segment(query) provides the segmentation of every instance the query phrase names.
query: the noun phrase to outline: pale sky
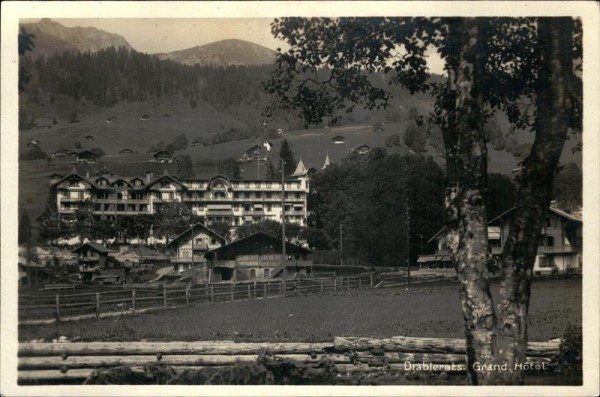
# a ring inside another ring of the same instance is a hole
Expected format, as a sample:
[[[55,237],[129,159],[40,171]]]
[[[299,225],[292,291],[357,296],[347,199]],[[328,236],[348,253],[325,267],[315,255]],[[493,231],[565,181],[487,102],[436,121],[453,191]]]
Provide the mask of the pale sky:
[[[121,35],[138,51],[149,53],[157,53],[181,50],[225,39],[239,39],[253,42],[274,50],[280,47],[285,50],[287,46],[284,42],[274,39],[270,31],[270,25],[272,18],[132,18],[53,18],[53,20],[67,27],[79,26],[84,27],[93,27]],[[432,73],[443,74],[443,62],[434,51],[428,51],[428,64]]]

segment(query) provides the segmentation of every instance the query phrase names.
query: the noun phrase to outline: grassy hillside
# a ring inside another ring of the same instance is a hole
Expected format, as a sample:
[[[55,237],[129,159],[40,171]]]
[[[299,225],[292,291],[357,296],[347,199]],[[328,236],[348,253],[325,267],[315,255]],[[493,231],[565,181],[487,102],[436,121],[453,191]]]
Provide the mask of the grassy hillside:
[[[150,169],[156,174],[164,172],[165,167],[172,175],[177,171],[175,166],[149,163],[153,153],[148,153],[149,148],[162,140],[167,144],[180,134],[186,134],[190,143],[198,137],[206,137],[234,128],[247,131],[248,125],[231,114],[217,111],[205,103],[200,103],[193,109],[184,101],[171,100],[169,105],[154,105],[146,103],[120,104],[110,108],[93,108],[94,105],[70,102],[64,98],[56,101],[53,109],[46,111],[47,117],[38,118],[33,129],[21,131],[19,137],[19,153],[27,151],[26,143],[31,139],[39,140],[42,149],[48,154],[63,149],[75,150],[75,142],[80,142],[83,148],[99,147],[107,154],[95,166],[76,166],[79,173],[93,172],[106,165],[114,173],[124,175],[143,175]],[[400,146],[386,147],[385,138],[393,134],[404,135],[408,122],[385,124],[382,132],[374,132],[371,123],[351,124],[328,128],[317,128],[287,131],[284,136],[289,142],[297,160],[302,159],[306,166],[321,169],[327,153],[333,163],[341,161],[349,149],[365,144],[375,147],[384,147],[390,153],[414,153],[401,141]],[[28,210],[33,220],[42,213],[49,193],[49,175],[55,172],[63,175],[73,170],[73,165],[58,161],[49,166],[45,160],[21,161],[19,176],[19,207]],[[191,155],[197,177],[210,178],[218,172],[216,161],[231,157],[239,159],[243,152],[255,144],[255,137],[244,140],[224,143],[208,147],[193,147],[179,153]],[[519,159],[506,151],[498,152],[490,149],[489,171],[509,174],[518,164]],[[264,163],[249,162],[241,164],[242,176],[246,178],[264,177],[266,168]],[[562,159],[563,163],[574,162],[581,165],[581,153],[570,152],[577,140],[573,139],[567,142]],[[270,140],[275,145],[269,157],[276,163],[281,142],[280,138]],[[427,152],[422,155],[432,155],[439,164],[443,166],[444,159],[427,144]],[[79,123],[69,123],[69,109],[75,109],[78,113]],[[524,133],[517,136],[520,143],[531,142],[533,135]],[[332,144],[331,137],[341,135],[345,137],[345,144]],[[118,154],[124,147],[133,150],[134,154],[122,155]],[[106,119],[114,115],[119,119],[112,123],[106,123]],[[141,114],[150,114],[150,120],[140,121]],[[85,140],[86,135],[93,135],[94,141]],[[54,114],[58,119],[58,123],[53,125]],[[164,118],[164,114],[170,114],[171,118]]]

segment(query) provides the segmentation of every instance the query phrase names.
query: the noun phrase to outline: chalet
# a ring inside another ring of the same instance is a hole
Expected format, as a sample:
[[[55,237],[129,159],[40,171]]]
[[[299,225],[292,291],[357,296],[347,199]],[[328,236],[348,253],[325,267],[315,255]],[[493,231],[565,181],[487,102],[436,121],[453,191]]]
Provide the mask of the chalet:
[[[225,238],[221,236],[201,223],[196,223],[175,238],[168,244],[167,248],[174,248],[176,252],[174,257],[170,258],[174,268],[177,273],[181,273],[194,267],[199,269],[201,274],[203,274],[206,280],[208,277],[208,269],[205,254],[209,251],[223,246],[226,242]]]
[[[205,146],[203,142],[201,140],[197,139],[198,140],[194,140],[191,144],[191,147],[203,147]]]
[[[97,157],[95,153],[89,150],[83,150],[77,154],[77,162],[86,164],[89,163],[95,163]]]
[[[143,121],[145,121],[150,120],[150,116],[148,114],[144,114],[140,116],[140,120]]]
[[[106,119],[106,123],[111,123],[118,120],[119,119],[115,116],[112,116]]]
[[[164,150],[158,152],[153,155],[153,162],[160,163],[167,163],[171,161],[172,161],[173,153],[169,151]]]
[[[95,284],[102,285],[115,285],[124,283],[125,279],[124,274],[94,274],[92,277],[91,282]]]
[[[164,118],[170,118],[172,117],[171,114],[167,113],[162,116]]]
[[[114,268],[116,260],[108,255],[114,252],[103,245],[92,242],[87,242],[73,251],[77,255],[79,268],[80,278],[84,281],[91,282],[95,275],[100,275],[103,270]]]
[[[345,138],[343,136],[339,135],[336,136],[332,138],[332,143],[335,144],[344,144],[345,142]]]
[[[91,142],[94,141],[94,137],[91,135],[86,135],[88,136],[83,137],[87,140]]]
[[[551,206],[548,211],[533,269],[535,275],[554,273],[582,272],[582,222],[578,217]],[[488,222],[488,240],[493,259],[501,254],[508,234],[510,220],[514,213],[514,207]],[[417,262],[420,266],[437,267],[453,267],[449,249],[446,242],[445,226],[428,241],[430,242],[437,241],[437,249],[434,254],[420,255]]]
[[[125,148],[120,151],[119,152],[120,156],[122,154],[132,154],[133,152],[132,150],[128,148]]]
[[[52,157],[55,158],[65,158],[69,157],[69,154],[66,152],[68,151],[60,150],[62,151],[57,151],[52,154]]]
[[[364,144],[353,149],[353,153],[360,155],[364,155],[369,153],[371,149],[369,145]]]
[[[278,135],[282,135],[284,134],[284,130],[280,128],[278,129],[276,130],[278,131],[276,131]]]
[[[268,151],[262,147],[258,145],[254,145],[243,153],[240,160],[244,162],[251,161],[266,161],[268,156]]]
[[[209,264],[209,282],[233,282],[247,280],[267,279],[277,277],[282,277],[284,264],[287,270],[288,277],[294,277],[311,273],[312,265],[312,260],[307,260],[307,256],[311,251],[298,245],[286,242],[286,261],[283,260],[281,239],[272,236],[263,232],[259,232],[225,245],[219,248],[208,251],[205,255]]]

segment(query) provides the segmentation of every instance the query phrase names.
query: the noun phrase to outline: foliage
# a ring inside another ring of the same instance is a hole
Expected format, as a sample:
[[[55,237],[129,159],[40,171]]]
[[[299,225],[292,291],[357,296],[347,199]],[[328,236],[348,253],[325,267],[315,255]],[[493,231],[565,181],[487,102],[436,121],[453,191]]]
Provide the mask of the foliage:
[[[559,353],[557,358],[558,366],[558,371],[562,374],[568,377],[573,377],[577,378],[581,381],[583,369],[583,344],[582,327],[569,324],[566,329],[561,341],[559,348]]]
[[[306,240],[310,248],[314,250],[327,250],[331,248],[331,240],[323,230],[315,228],[310,227],[306,227],[301,231],[300,235],[301,239]]]
[[[409,124],[405,132],[404,137],[404,143],[415,151],[421,153],[426,151],[425,144],[426,146],[426,141],[424,133],[422,128],[415,124]]]
[[[23,210],[19,221],[18,230],[18,244],[26,244],[31,242],[31,224],[27,210]]]
[[[177,175],[181,178],[192,178],[195,176],[193,168],[193,164],[190,155],[182,155],[177,164]]]
[[[241,171],[239,163],[233,158],[226,158],[228,159],[220,160],[217,164],[219,173],[231,179],[241,179]]]
[[[48,158],[47,157],[47,155],[41,148],[37,147],[33,147],[28,150],[27,151],[20,154],[19,159],[21,161],[35,160]]]
[[[266,175],[265,177],[267,180],[274,181],[278,180],[277,173],[277,172],[275,169],[271,160],[269,160],[266,170]]]
[[[256,223],[245,223],[241,225],[236,229],[236,233],[238,238],[242,238],[247,237],[260,231],[264,232],[272,236],[277,237],[281,237],[281,223],[271,220],[266,220]]]
[[[390,147],[399,146],[401,145],[401,139],[399,134],[393,134],[391,135],[386,137],[385,139],[385,143],[386,147]]]
[[[488,218],[489,220],[512,208],[515,204],[516,198],[516,189],[511,179],[505,175],[496,173],[488,174],[486,198],[486,206]]]
[[[165,149],[169,151],[176,151],[183,150],[187,149],[188,145],[188,140],[185,134],[180,134],[174,138],[173,142],[167,145]]]
[[[333,244],[338,245],[340,225],[343,225],[344,251],[361,258],[372,265],[386,265],[395,266],[406,263],[406,243],[406,230],[407,221],[405,204],[407,199],[410,207],[411,239],[411,262],[416,262],[416,256],[420,250],[420,235],[431,236],[440,228],[440,214],[442,214],[442,171],[432,159],[419,156],[402,156],[395,154],[387,156],[370,158],[350,157],[341,164],[335,164],[316,174],[312,181],[311,213],[315,213],[319,217],[312,224],[322,225],[322,231],[327,235],[332,236]]]
[[[56,197],[56,193],[54,189],[51,189],[44,213],[37,220],[39,227],[39,236],[42,240],[52,244],[60,238],[65,237],[69,234],[69,229],[60,215],[57,210]]]
[[[173,238],[188,228],[189,228],[190,224],[196,221],[193,216],[190,206],[188,204],[179,202],[169,202],[157,206],[157,210],[155,216],[155,234],[166,238],[168,243]]]
[[[20,57],[26,54],[26,52],[34,50],[35,45],[33,40],[35,37],[35,35],[25,32],[27,31],[22,27],[18,36],[18,52]],[[19,66],[19,75],[18,86],[19,92],[23,91],[25,87],[31,78],[31,72],[20,63]]]
[[[280,149],[279,154],[280,159],[284,161],[284,175],[287,176],[291,175],[295,170],[297,163],[295,159],[294,160],[294,155],[289,144],[286,139],[283,139]],[[281,175],[281,162],[278,165],[278,174]]]
[[[230,239],[230,234],[231,226],[229,223],[225,222],[211,222],[208,226],[208,227],[219,235],[223,237],[227,240],[229,241]]]
[[[568,163],[559,167],[554,186],[553,197],[556,201],[559,208],[569,211],[575,210],[581,207],[582,203],[582,173],[580,168],[574,163]]]
[[[97,158],[101,157],[106,155],[106,154],[103,149],[99,148],[100,147],[96,147],[89,150],[97,157],[95,158]]]
[[[78,235],[81,241],[85,239],[94,239],[96,236],[96,231],[94,223],[95,223],[93,211],[94,211],[94,203],[89,200],[84,201],[79,203],[74,216],[75,220],[73,225],[75,234]]]

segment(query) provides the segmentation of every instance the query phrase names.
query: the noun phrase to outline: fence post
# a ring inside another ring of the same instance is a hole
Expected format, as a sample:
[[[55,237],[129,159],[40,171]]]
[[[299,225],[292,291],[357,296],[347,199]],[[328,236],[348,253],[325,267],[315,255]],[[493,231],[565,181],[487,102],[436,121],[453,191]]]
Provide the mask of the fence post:
[[[248,299],[251,299],[251,286],[252,285],[248,284]]]
[[[280,296],[283,295],[282,290],[282,286],[283,282],[284,281],[280,282],[279,287],[279,294]]]
[[[324,288],[323,283],[324,283],[322,278],[320,281],[320,291],[323,292],[323,286]]]
[[[207,284],[205,284],[205,298],[207,302],[209,299],[209,285]]]
[[[133,311],[137,310],[136,309],[136,293],[135,289],[132,289],[132,293],[131,302]]]
[[[58,323],[60,320],[60,298],[59,294],[56,294],[56,319]]]
[[[98,292],[96,294],[96,317],[99,318],[100,312],[100,302],[101,294],[102,293]]]
[[[231,284],[231,301],[235,300],[234,299],[234,284]]]
[[[267,284],[265,284],[267,283],[263,284],[264,290],[264,296],[262,297],[266,298],[267,296]]]
[[[165,309],[167,306],[167,289],[165,288],[163,288],[163,305]]]
[[[213,302],[214,302],[214,287],[212,284],[210,287],[210,301]]]
[[[189,306],[189,287],[190,286],[186,285],[185,290],[185,296],[186,306]]]
[[[334,291],[337,291],[337,278],[334,277]]]
[[[350,289],[350,285],[351,279],[349,276],[348,281],[347,288],[348,292]]]
[[[362,287],[362,277],[359,276],[358,280],[359,282],[358,289],[361,289]]]
[[[371,274],[370,277],[370,288],[373,288],[373,274]]]

